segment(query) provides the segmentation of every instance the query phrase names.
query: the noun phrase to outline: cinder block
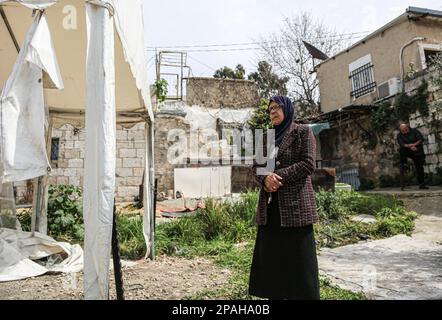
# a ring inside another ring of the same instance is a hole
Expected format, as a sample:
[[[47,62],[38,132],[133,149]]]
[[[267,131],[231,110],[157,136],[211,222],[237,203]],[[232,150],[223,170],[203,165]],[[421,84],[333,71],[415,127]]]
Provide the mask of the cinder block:
[[[142,164],[142,160],[137,158],[123,158],[123,168],[139,168],[143,166]]]
[[[68,160],[69,169],[70,168],[83,168],[83,160],[81,159],[72,159]]]

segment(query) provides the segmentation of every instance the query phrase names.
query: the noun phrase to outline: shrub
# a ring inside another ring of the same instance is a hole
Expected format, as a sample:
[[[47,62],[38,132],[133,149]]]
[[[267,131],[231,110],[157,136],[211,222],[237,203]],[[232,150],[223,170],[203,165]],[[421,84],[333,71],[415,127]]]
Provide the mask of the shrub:
[[[68,241],[69,242],[74,241],[83,242],[84,234],[84,228],[82,207],[82,203],[81,199],[82,195],[81,188],[69,185],[49,186],[48,211],[48,231],[49,235],[60,240]]]
[[[376,228],[376,232],[381,236],[388,237],[399,234],[405,234],[410,235],[414,227],[414,221],[417,216],[417,214],[413,212],[408,212],[402,207],[389,208],[387,207],[378,212],[376,216],[378,223]]]
[[[362,191],[366,191],[375,189],[375,184],[373,180],[370,180],[362,178],[360,181],[361,184],[360,185],[359,190]]]

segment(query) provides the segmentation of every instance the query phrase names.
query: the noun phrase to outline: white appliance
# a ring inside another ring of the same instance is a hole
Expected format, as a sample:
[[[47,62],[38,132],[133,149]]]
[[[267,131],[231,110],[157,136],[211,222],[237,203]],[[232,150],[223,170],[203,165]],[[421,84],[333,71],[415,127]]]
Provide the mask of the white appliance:
[[[401,80],[397,77],[396,77],[389,79],[389,80],[378,85],[378,91],[379,99],[387,98],[395,95],[401,92],[402,90],[402,85]]]

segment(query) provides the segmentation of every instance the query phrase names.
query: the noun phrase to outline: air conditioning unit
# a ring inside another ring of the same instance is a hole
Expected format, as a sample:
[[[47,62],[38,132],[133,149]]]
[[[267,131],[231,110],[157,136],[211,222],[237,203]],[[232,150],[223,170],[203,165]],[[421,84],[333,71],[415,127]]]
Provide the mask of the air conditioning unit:
[[[401,92],[402,90],[402,85],[401,80],[397,77],[395,77],[383,83],[381,83],[378,87],[378,94],[379,99],[387,98],[395,95]]]

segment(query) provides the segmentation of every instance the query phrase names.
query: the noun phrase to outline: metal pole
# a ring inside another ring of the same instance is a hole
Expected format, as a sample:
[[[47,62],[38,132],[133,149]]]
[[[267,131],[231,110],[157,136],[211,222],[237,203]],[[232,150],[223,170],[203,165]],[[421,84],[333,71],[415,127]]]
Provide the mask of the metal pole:
[[[112,239],[112,254],[114,270],[114,275],[116,288],[117,300],[125,300],[124,295],[124,288],[123,281],[121,264],[120,251],[118,237],[116,219],[116,206],[114,201],[113,216]]]
[[[15,47],[18,53],[20,52],[20,47],[16,39],[12,29],[5,13],[3,8],[0,5],[0,16],[2,17],[7,29]]]
[[[181,52],[181,72],[180,85],[180,89],[181,93],[180,94],[181,100],[183,100],[183,54],[185,53]]]
[[[155,259],[156,252],[155,251],[155,240],[154,235],[155,237],[156,221],[156,211],[157,191],[157,187],[158,179],[155,179],[154,189],[153,193],[153,210],[152,229],[151,227],[152,232],[151,247],[152,245],[151,252],[151,258],[153,262]]]
[[[160,59],[161,51],[158,55],[157,50],[158,49],[155,49],[155,53],[156,67],[156,77],[158,82],[160,79]]]
[[[147,162],[147,173],[149,174],[144,184],[148,188],[145,188],[145,195],[151,197],[144,202],[145,210],[149,205],[150,221],[150,231],[149,238],[150,248],[149,257],[153,262],[156,258],[155,249],[155,232],[156,200],[156,192],[154,166],[154,150],[153,146],[154,132],[154,128],[152,120],[146,127],[146,148],[149,150],[146,150]]]
[[[41,196],[41,181],[42,177],[39,177],[34,179],[33,188],[33,211],[31,221],[31,230],[32,236],[35,236],[35,231],[39,232],[39,218],[41,203],[40,204]]]

